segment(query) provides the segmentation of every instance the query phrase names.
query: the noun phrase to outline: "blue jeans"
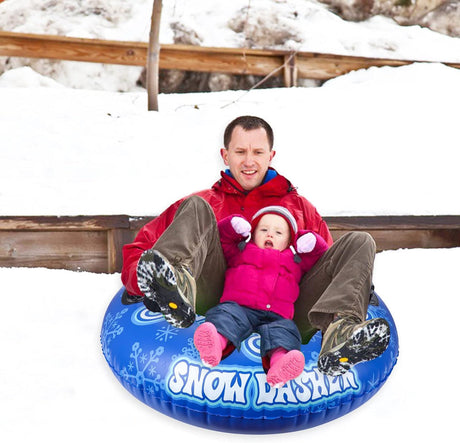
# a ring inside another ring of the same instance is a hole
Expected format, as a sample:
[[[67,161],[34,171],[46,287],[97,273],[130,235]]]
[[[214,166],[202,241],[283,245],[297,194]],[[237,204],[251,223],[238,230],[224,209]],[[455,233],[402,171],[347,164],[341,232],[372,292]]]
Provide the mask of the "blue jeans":
[[[239,350],[242,342],[255,332],[261,335],[260,353],[262,358],[266,356],[268,352],[277,348],[282,347],[288,351],[296,349],[300,351],[301,343],[301,337],[298,329],[295,323],[291,320],[285,318],[273,312],[253,309],[242,306],[234,302],[225,302],[217,305],[206,312],[206,321],[213,323],[216,327],[217,331],[225,337]]]

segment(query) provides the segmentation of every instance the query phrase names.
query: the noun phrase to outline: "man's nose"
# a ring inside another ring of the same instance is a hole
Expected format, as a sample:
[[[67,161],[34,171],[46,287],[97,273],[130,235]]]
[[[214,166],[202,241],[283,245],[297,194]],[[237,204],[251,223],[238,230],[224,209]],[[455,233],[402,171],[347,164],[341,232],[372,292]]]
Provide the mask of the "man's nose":
[[[245,157],[244,162],[247,165],[253,165],[254,163],[254,157],[252,153],[248,152]]]

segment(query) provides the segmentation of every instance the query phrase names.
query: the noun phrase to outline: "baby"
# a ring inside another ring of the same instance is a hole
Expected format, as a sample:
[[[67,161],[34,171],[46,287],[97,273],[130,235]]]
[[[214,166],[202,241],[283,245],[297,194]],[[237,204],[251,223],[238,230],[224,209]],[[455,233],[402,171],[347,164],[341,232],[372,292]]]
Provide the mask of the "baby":
[[[206,321],[196,329],[194,336],[194,342],[203,363],[212,367],[217,365],[254,332],[259,333],[261,338],[260,349],[263,367],[267,375],[267,383],[273,387],[279,387],[302,374],[305,363],[304,355],[300,352],[301,336],[293,320],[294,312],[294,304],[299,294],[299,285],[302,275],[312,267],[328,247],[324,239],[312,231],[298,231],[295,217],[283,206],[268,206],[258,211],[254,216],[251,224],[241,216],[230,216],[220,221],[218,225],[221,238],[221,242],[228,267],[226,273],[224,290],[219,304],[206,312]]]

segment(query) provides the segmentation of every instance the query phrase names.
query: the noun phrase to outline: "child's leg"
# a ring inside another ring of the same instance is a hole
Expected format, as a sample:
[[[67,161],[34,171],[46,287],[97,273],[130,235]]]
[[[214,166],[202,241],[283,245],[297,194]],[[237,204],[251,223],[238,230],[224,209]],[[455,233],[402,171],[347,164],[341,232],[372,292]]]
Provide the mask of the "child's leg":
[[[223,358],[229,355],[235,348],[239,350],[242,342],[252,334],[253,328],[247,314],[248,308],[241,306],[234,302],[223,302],[210,309],[206,314],[206,322],[212,323],[220,334],[224,336],[228,341],[228,346],[224,349]]]
[[[241,343],[253,333],[253,327],[248,316],[248,309],[233,302],[225,302],[217,305],[210,309],[206,314],[206,322],[197,328],[194,339],[195,345],[199,351],[202,361],[207,364],[213,366],[217,365],[221,360],[229,355],[236,349],[240,349]]]
[[[289,352],[285,349],[281,347],[280,347],[273,350],[269,353],[269,357],[270,367],[272,366],[281,358],[286,354]]]
[[[267,383],[271,386],[277,388],[282,386],[289,381],[298,377],[303,371],[305,364],[305,359],[303,354],[298,350],[292,350],[288,351],[282,347],[278,347],[272,351],[270,358],[270,366],[267,375]]]
[[[276,314],[265,314],[269,321],[260,325],[257,329],[261,336],[261,352],[263,367],[267,374],[267,383],[274,387],[278,387],[282,386],[289,381],[299,376],[303,371],[305,364],[305,358],[300,350],[301,346],[301,339],[300,334],[295,324],[292,320],[286,319],[281,317]]]
[[[226,348],[228,341],[224,336],[219,333],[214,325],[209,322],[205,322],[198,327],[194,335],[194,343],[200,354],[200,357],[203,363],[208,366],[213,367],[219,364],[222,358],[222,351]]]

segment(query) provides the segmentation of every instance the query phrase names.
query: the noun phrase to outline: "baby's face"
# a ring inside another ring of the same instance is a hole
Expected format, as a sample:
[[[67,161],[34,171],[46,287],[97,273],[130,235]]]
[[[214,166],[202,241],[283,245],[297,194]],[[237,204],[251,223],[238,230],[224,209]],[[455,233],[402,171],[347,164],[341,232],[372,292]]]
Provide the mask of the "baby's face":
[[[290,238],[290,230],[287,221],[282,217],[275,214],[265,214],[260,220],[255,230],[254,237],[254,241],[257,246],[263,249],[268,248],[279,250],[281,251],[285,249],[289,246]]]

